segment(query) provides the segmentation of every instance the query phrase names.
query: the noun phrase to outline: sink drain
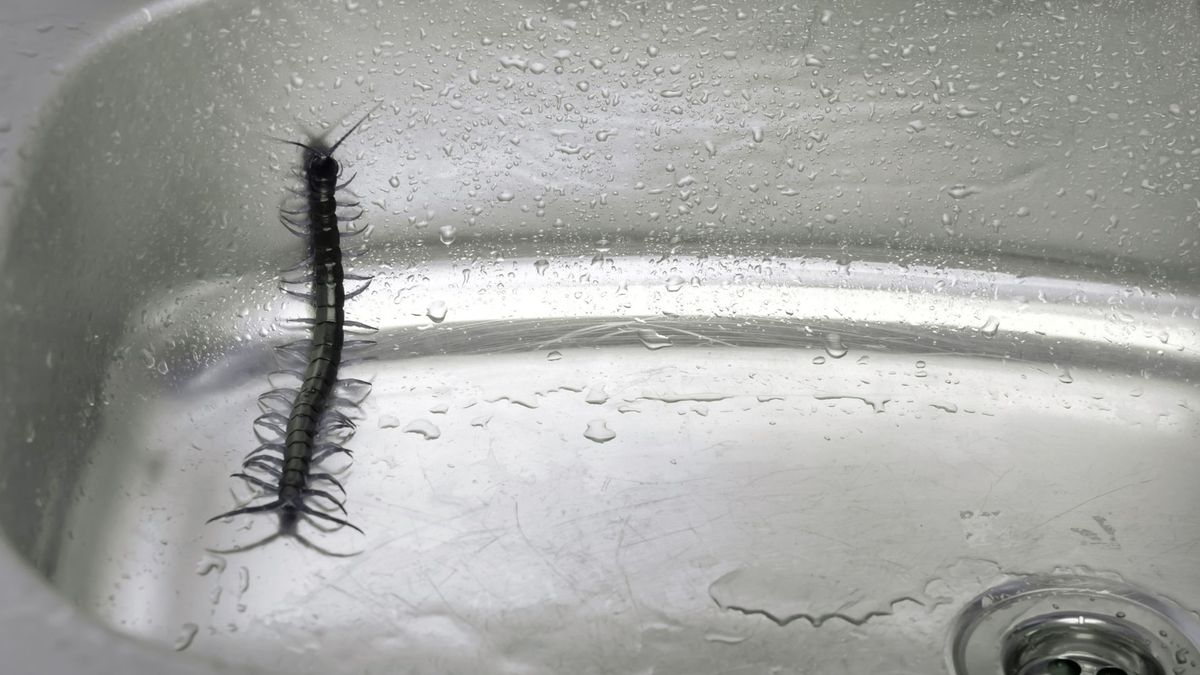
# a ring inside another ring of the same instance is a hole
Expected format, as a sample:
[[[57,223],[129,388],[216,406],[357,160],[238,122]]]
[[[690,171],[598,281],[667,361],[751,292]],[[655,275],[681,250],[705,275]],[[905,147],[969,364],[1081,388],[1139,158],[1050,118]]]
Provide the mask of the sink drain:
[[[1066,576],[1034,576],[1017,579],[993,588],[975,598],[956,616],[948,657],[954,675],[1200,675],[1200,621],[1197,616],[1164,599],[1122,583],[1088,577]]]

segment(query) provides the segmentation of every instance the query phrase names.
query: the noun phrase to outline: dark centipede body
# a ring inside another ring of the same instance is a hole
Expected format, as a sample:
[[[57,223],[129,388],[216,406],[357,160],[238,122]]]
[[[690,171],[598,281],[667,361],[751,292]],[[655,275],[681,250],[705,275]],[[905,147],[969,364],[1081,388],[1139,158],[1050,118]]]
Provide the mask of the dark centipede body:
[[[284,213],[304,217],[300,221],[281,214],[281,220],[292,233],[308,240],[308,274],[298,279],[283,278],[284,291],[309,299],[313,309],[313,318],[293,320],[310,326],[310,338],[278,348],[281,355],[291,359],[295,368],[281,370],[297,381],[297,387],[274,389],[259,398],[265,412],[254,421],[261,443],[243,462],[244,471],[232,475],[276,495],[269,503],[241,507],[216,516],[208,522],[237,515],[270,512],[278,512],[284,531],[292,531],[300,518],[307,516],[360,530],[356,525],[308,504],[313,498],[345,514],[345,506],[325,486],[345,492],[340,482],[329,472],[315,470],[322,460],[336,454],[352,454],[342,445],[354,431],[354,421],[336,408],[336,403],[358,404],[362,397],[340,395],[347,391],[365,393],[370,383],[354,379],[338,379],[344,348],[366,341],[346,341],[347,327],[374,330],[371,326],[345,320],[345,301],[366,289],[371,278],[346,275],[343,266],[341,223],[356,220],[340,216],[338,208],[358,206],[337,202],[337,191],[350,182],[339,184],[341,165],[331,154],[363,122],[366,116],[330,148],[287,141],[304,149],[303,168],[305,208]],[[348,294],[345,289],[346,279],[366,282]],[[298,292],[285,287],[308,282],[308,292]],[[358,234],[361,228],[344,234]]]

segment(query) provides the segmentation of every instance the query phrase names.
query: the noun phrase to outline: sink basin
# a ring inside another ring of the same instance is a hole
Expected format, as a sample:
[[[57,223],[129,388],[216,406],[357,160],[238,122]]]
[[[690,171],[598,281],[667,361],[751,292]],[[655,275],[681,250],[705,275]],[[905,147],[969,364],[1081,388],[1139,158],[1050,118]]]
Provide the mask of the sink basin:
[[[1184,614],[1199,606],[1200,360],[1200,5],[1186,2],[1099,8],[1041,4],[549,2],[541,3],[389,2],[112,2],[25,5],[0,82],[3,185],[0,449],[0,642],[21,672],[803,673],[945,673],[954,615],[986,589],[1030,578],[1096,577],[1145,590]],[[354,462],[342,473],[349,519],[360,528],[282,536],[271,514],[205,521],[255,496],[229,476],[257,443],[253,426],[280,345],[305,335],[287,323],[310,309],[279,291],[278,278],[305,250],[277,221],[301,153],[286,142],[339,137],[370,112],[336,153],[366,213],[347,268],[375,281],[347,305],[347,317],[379,328],[352,374],[374,385],[358,412]]]

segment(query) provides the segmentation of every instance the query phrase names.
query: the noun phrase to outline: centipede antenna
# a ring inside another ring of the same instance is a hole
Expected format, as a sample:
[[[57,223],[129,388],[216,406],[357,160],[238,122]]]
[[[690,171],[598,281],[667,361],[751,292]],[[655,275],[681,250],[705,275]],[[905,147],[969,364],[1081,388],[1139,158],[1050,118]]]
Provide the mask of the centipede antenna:
[[[324,154],[327,156],[332,155],[341,144],[348,137],[362,124],[368,119],[370,115],[382,105],[382,101],[374,106],[361,118]]]
[[[327,154],[309,145],[292,140],[286,139],[282,139],[275,137],[269,137],[269,139],[282,143],[299,147],[318,155]]]

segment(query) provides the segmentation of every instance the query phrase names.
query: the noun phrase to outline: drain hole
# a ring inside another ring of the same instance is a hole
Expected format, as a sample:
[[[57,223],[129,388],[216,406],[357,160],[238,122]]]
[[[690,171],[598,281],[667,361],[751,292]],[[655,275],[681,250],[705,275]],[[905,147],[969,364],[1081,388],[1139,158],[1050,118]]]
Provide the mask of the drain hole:
[[[957,616],[950,649],[954,675],[1161,675],[1191,673],[1200,675],[1200,669],[1189,667],[1193,654],[1200,653],[1200,623],[1195,615],[1163,597],[1111,580],[1067,575],[1022,577],[1005,582],[976,597]]]
[[[1065,659],[1056,659],[1047,663],[1047,675],[1080,675],[1082,669],[1080,665],[1073,660]],[[1117,673],[1124,675],[1122,670],[1108,673],[1102,672],[1096,675],[1117,675]],[[1104,669],[1108,671],[1113,669]]]

